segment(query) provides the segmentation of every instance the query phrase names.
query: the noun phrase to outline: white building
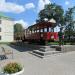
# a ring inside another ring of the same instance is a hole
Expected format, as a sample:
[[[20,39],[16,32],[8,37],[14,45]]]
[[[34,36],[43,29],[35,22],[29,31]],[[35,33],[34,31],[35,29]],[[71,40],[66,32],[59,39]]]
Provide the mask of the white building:
[[[0,42],[13,42],[14,40],[14,27],[13,29],[14,25],[13,27],[14,24],[12,20],[7,17],[5,17],[5,16],[0,14]]]

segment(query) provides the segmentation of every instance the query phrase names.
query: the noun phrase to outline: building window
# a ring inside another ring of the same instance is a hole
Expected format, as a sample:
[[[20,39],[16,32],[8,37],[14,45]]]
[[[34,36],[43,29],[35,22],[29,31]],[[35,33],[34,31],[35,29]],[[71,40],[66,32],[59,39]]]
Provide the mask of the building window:
[[[1,29],[0,27],[0,31],[1,33]]]
[[[0,19],[0,23],[1,25],[1,21]]]
[[[0,35],[0,39],[1,41],[1,37]]]

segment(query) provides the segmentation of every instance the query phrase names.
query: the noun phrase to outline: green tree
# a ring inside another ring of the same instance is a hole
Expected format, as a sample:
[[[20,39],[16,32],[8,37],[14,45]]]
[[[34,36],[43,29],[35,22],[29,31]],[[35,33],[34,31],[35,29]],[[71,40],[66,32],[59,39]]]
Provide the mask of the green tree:
[[[22,34],[24,29],[22,25],[18,23],[17,22],[14,26],[14,29],[15,39],[19,39],[17,40],[21,39]]]
[[[23,30],[23,26],[21,24],[17,23],[14,25],[14,30],[15,34],[17,32],[22,32]]]
[[[74,21],[74,16],[73,18],[75,11],[75,7],[71,8],[68,8],[68,11],[66,11],[65,18],[66,27],[65,30],[65,35],[69,37],[69,41],[71,37],[72,36],[74,35],[74,30],[75,32],[74,26],[75,22]]]
[[[37,22],[44,21],[45,17],[46,18],[49,20],[52,18],[56,20],[56,24],[59,25],[60,24],[61,25],[65,25],[63,24],[64,22],[64,11],[61,6],[57,5],[54,3],[55,4],[51,4],[45,5],[45,8],[39,12],[39,20],[38,18]]]

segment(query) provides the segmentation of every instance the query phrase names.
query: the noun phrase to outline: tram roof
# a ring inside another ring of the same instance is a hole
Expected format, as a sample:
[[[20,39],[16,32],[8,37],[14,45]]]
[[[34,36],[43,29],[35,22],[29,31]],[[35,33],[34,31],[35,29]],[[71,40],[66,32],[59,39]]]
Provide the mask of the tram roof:
[[[31,26],[28,27],[28,29],[40,29],[50,27],[54,27],[55,25],[55,23],[48,22],[44,21],[45,22],[40,22]]]

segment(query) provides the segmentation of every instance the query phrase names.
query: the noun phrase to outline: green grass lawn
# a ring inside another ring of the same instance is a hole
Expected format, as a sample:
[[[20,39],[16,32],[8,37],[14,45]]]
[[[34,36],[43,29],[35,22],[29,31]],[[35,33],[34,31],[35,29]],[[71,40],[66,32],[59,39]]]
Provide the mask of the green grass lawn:
[[[49,42],[48,45],[59,45],[59,42]]]
[[[48,42],[48,45],[59,45],[59,42]],[[65,45],[75,45],[75,43],[70,42],[66,42],[66,43],[63,44]]]

